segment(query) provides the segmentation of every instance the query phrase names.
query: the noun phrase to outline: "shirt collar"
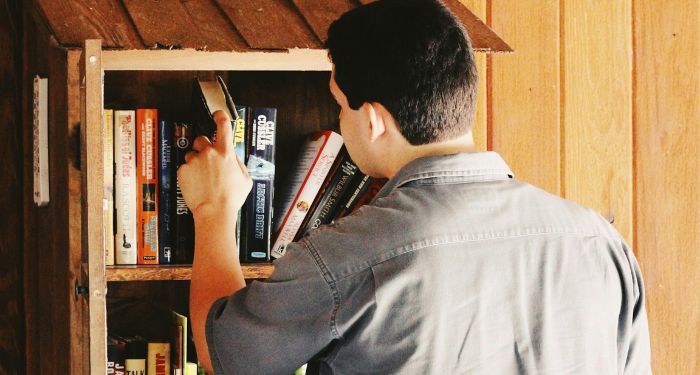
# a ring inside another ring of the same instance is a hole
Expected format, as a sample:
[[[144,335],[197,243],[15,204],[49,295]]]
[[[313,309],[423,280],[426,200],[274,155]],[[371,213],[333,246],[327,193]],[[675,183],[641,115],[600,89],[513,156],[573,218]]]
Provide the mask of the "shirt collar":
[[[452,183],[463,183],[502,180],[513,178],[513,173],[499,154],[495,152],[481,152],[477,153],[460,153],[456,154],[424,157],[412,161],[399,170],[397,174],[386,183],[376,196],[375,199],[387,196],[396,189],[408,183],[419,180],[433,179],[439,182],[443,179]]]

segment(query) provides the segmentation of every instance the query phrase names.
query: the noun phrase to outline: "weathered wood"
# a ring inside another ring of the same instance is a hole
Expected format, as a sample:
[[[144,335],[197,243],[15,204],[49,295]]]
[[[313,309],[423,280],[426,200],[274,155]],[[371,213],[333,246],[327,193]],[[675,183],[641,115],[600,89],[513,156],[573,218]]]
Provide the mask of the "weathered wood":
[[[472,132],[475,144],[478,150],[486,151],[488,147],[488,130],[487,101],[488,95],[487,88],[488,76],[486,60],[487,56],[483,54],[475,54],[475,59],[478,71],[478,93],[476,107],[476,114],[472,126]],[[481,19],[487,19],[487,13],[486,0],[460,0],[464,6],[468,7],[471,11]]]
[[[288,51],[266,52],[208,52],[189,49],[187,50],[159,50],[103,51],[103,67],[104,71],[115,70],[216,70],[249,71],[331,71],[331,64],[325,50],[295,49]]]
[[[700,138],[700,6],[698,1],[671,0],[662,2],[634,1],[634,21],[634,124],[635,216],[637,220],[635,231],[635,250],[645,278],[654,372],[658,374],[700,374],[700,342],[698,334],[700,330],[700,259],[700,186],[698,142]]]
[[[474,50],[478,51],[497,52],[513,52],[512,48],[502,39],[488,26],[457,0],[442,0],[462,22],[470,36]]]
[[[355,7],[354,3],[350,0],[291,0],[297,7],[300,13],[311,27],[313,31],[320,41],[324,42],[327,38],[327,32],[330,24],[344,13]]]
[[[563,83],[562,122],[563,141],[562,182],[562,194],[567,198],[594,209],[614,222],[615,227],[632,244],[632,110],[631,103],[632,85],[631,0],[620,0],[609,2],[592,2],[585,0],[567,0],[562,12],[564,43],[562,54]]]
[[[101,45],[99,40],[87,40],[84,47],[81,72],[84,78],[81,126],[81,158],[83,213],[83,254],[87,254],[89,278],[89,296],[88,294],[90,331],[89,343],[90,351],[90,374],[104,373],[106,368],[106,292],[104,246],[103,215],[102,209],[104,180],[103,173],[102,116],[103,103],[102,92]]]
[[[0,117],[5,120],[0,129],[0,157],[3,162],[3,171],[0,175],[0,203],[5,219],[0,229],[0,308],[3,313],[0,316],[0,374],[25,373],[25,341],[24,326],[22,254],[23,212],[22,202],[23,198],[22,181],[23,172],[22,113],[22,80],[21,76],[22,60],[21,46],[22,24],[22,3],[3,0],[0,5],[0,49],[6,55],[0,62],[0,74],[3,78],[3,83],[0,87]]]
[[[67,202],[68,210],[67,215],[68,236],[69,276],[68,285],[69,289],[77,283],[81,285],[88,284],[81,275],[83,262],[82,245],[82,202],[80,162],[81,81],[80,68],[81,53],[76,50],[67,51],[67,88],[67,100],[66,143],[67,150],[64,168],[68,170],[67,187]],[[88,374],[89,351],[85,344],[89,339],[89,308],[87,299],[69,295],[68,300],[70,323],[70,361],[71,374]]]
[[[289,2],[281,0],[216,0],[251,48],[264,49],[315,48],[321,48],[321,42],[313,33],[299,13]]]
[[[216,4],[212,1],[184,1],[183,4],[195,25],[200,29],[202,35],[206,37],[207,44],[204,49],[212,51],[242,51],[250,48],[237,30],[231,25],[230,21]]]
[[[494,0],[490,4],[492,25],[514,46],[516,53],[507,56],[491,57],[489,68],[489,140],[490,148],[501,153],[510,166],[517,178],[557,194],[560,188],[560,135],[560,92],[559,73],[560,69],[559,54],[560,35],[559,30],[559,1],[551,0],[545,2],[533,0],[522,1]]]
[[[82,47],[84,40],[89,39],[102,39],[105,47],[114,48],[124,48],[131,49],[144,47],[131,21],[119,2],[115,0],[100,1],[80,0],[63,1],[47,0],[36,0],[37,9],[44,17],[49,27],[63,47]]]
[[[191,265],[181,265],[141,266],[107,266],[106,273],[107,282],[142,281],[185,280],[190,280],[192,270]],[[242,267],[245,279],[258,279],[270,277],[274,269],[273,264],[243,264]]]

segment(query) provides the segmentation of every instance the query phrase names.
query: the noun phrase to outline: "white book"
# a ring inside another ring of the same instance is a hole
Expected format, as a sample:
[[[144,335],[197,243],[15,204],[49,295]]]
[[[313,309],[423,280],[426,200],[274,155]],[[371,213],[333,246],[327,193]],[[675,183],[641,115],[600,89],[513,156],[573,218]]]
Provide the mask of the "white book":
[[[115,156],[115,196],[116,218],[115,252],[116,264],[137,264],[137,258],[136,185],[137,185],[135,127],[136,122],[135,111],[124,111],[120,110],[114,112],[114,134]]]
[[[281,201],[282,209],[278,220],[275,225],[275,237],[270,255],[276,258],[283,256],[289,243],[293,241],[306,215],[343,145],[342,137],[337,133],[329,131],[314,132],[302,149],[295,170],[292,174]]]
[[[115,262],[114,249],[115,244],[114,239],[114,178],[113,172],[114,166],[114,127],[113,110],[109,109],[105,109],[103,115],[103,140],[104,192],[103,213],[105,261],[105,265],[114,265]]]

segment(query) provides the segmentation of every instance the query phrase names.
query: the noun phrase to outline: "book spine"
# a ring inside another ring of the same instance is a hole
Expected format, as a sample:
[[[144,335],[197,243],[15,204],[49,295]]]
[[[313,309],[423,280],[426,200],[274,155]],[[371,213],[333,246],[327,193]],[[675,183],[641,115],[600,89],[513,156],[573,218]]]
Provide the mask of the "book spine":
[[[343,148],[325,182],[311,209],[295,238],[297,240],[310,231],[322,225],[331,223],[341,206],[341,200],[348,190],[358,169],[356,165],[350,158],[346,150]]]
[[[106,372],[107,374],[122,375],[126,374],[125,366],[126,346],[126,342],[122,340],[118,339],[114,337],[108,336],[107,345],[107,361]]]
[[[342,138],[337,133],[331,133],[326,135],[328,139],[321,149],[319,154],[313,164],[292,205],[288,210],[283,218],[278,231],[275,235],[274,243],[272,247],[272,256],[278,258],[284,255],[287,245],[293,241],[305,217],[319,190],[339,153],[342,146]]]
[[[244,164],[246,161],[246,135],[247,109],[243,106],[236,106],[237,118],[234,123],[234,149],[237,156]],[[241,239],[241,232],[242,218],[244,207],[238,213],[238,219],[236,225],[236,236],[237,246],[240,252],[242,242]]]
[[[115,260],[117,264],[137,264],[137,235],[136,186],[137,182],[136,173],[136,150],[135,146],[136,128],[135,111],[114,111],[115,121],[114,137],[116,166],[115,181],[115,205],[116,215]]]
[[[105,261],[105,265],[115,265],[115,259],[114,207],[114,110],[105,108],[103,118],[103,150],[104,184],[104,192],[103,213]]]
[[[247,125],[249,125],[248,139],[248,170],[253,182],[253,187],[247,199],[243,217],[245,232],[243,244],[244,250],[242,256],[244,262],[263,262],[270,261],[270,248],[272,233],[272,228],[274,189],[274,177],[276,118],[276,108],[249,108]]]
[[[166,342],[148,342],[148,355],[147,362],[148,368],[147,375],[170,375],[170,344]]]
[[[344,197],[339,210],[333,220],[341,218],[350,214],[355,207],[358,201],[365,193],[369,187],[373,179],[369,176],[365,175],[358,171],[351,185],[349,193]]]
[[[173,250],[174,224],[174,207],[175,203],[174,194],[175,191],[173,181],[175,177],[172,166],[173,164],[172,156],[173,152],[173,126],[172,122],[166,121],[160,121],[159,125],[158,134],[159,143],[158,150],[159,158],[158,162],[159,168],[158,182],[159,180],[157,205],[158,207],[158,257],[160,264],[170,264],[174,263]]]
[[[176,192],[175,215],[175,241],[174,245],[175,255],[175,262],[179,264],[191,263],[193,258],[194,250],[194,224],[192,214],[185,202],[180,187],[179,182],[175,179]],[[193,127],[189,124],[176,122],[174,125],[175,167],[174,173],[176,173],[178,167],[185,162],[185,154],[190,151],[193,138]]]
[[[137,109],[137,149],[139,153],[137,157],[137,166],[138,182],[137,189],[138,235],[137,245],[138,251],[138,264],[158,264],[158,220],[157,195],[158,169],[156,164],[158,159],[157,148],[157,109]]]
[[[137,336],[126,338],[126,346],[125,367],[127,375],[146,375],[147,366],[146,368],[147,351],[146,342],[143,338]]]

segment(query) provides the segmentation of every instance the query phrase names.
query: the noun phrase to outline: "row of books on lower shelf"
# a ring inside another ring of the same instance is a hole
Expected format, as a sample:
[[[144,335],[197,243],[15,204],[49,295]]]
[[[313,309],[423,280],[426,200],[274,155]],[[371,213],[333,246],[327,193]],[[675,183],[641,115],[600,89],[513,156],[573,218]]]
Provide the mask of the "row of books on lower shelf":
[[[191,264],[194,254],[194,226],[192,214],[184,201],[176,175],[178,167],[183,164],[195,138],[202,135],[216,143],[216,127],[212,115],[216,110],[223,110],[229,115],[234,135],[234,148],[239,158],[245,162],[253,182],[253,187],[240,213],[236,232],[241,261],[246,263],[265,262],[281,257],[289,243],[300,238],[311,230],[345,216],[371,200],[385,180],[375,180],[361,173],[350,157],[339,134],[328,130],[315,132],[309,135],[279,196],[275,197],[275,158],[277,109],[239,106],[234,105],[222,80],[218,76],[216,81],[194,81],[190,122],[179,122],[159,119],[158,109],[104,110],[104,165],[105,189],[104,219],[106,264]]]
[[[146,339],[140,336],[130,335],[124,335],[109,333],[107,345],[107,374],[124,375],[195,375],[204,374],[203,368],[198,365],[191,336],[188,327],[188,318],[173,311],[170,337]]]

